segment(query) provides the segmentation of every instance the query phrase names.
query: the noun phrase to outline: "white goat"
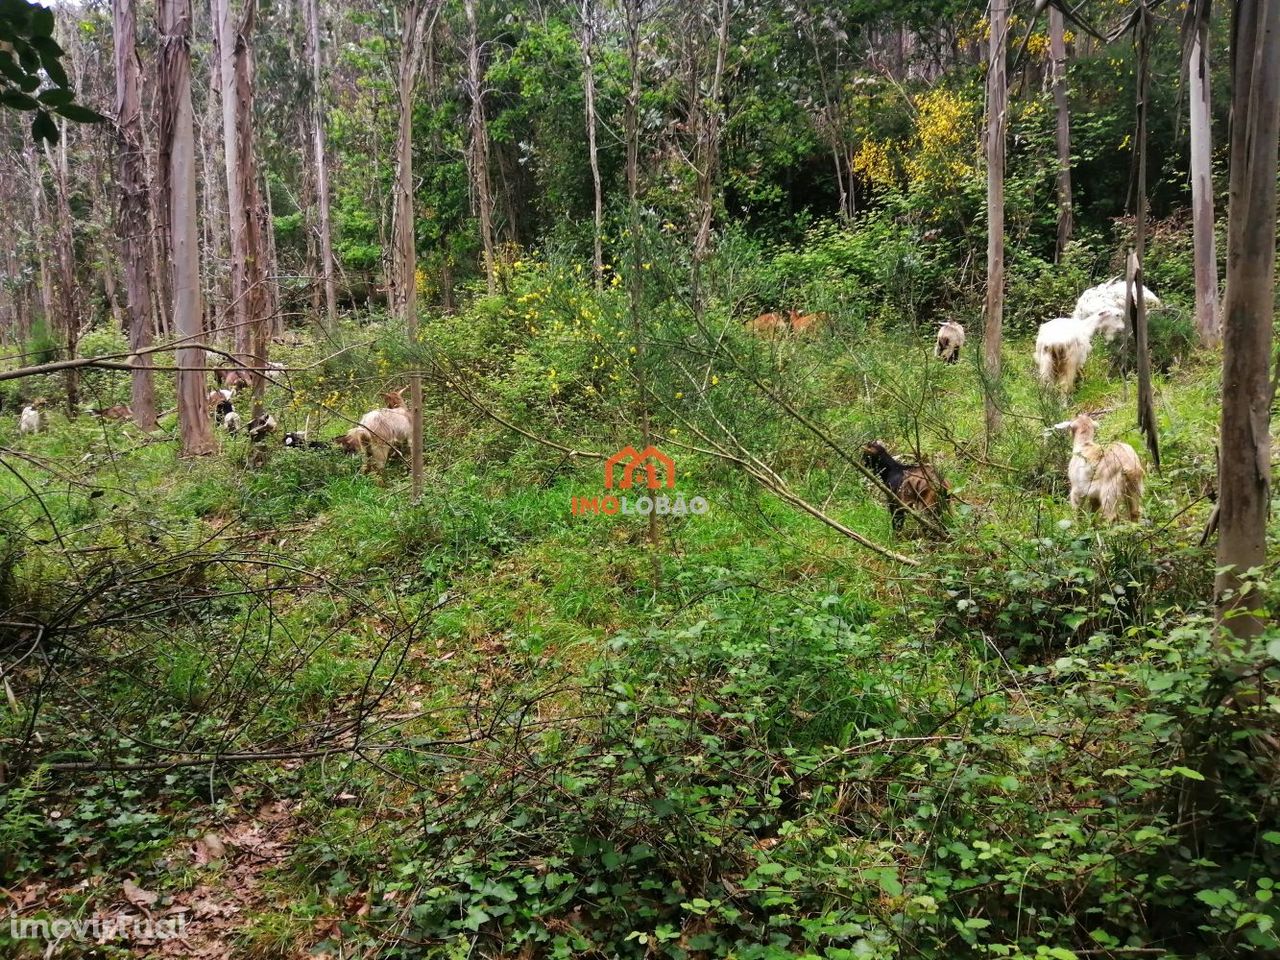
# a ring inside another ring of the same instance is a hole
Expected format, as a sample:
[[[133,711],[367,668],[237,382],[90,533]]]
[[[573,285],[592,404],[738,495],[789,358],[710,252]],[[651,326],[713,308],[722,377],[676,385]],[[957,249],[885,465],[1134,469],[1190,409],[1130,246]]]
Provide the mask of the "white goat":
[[[241,425],[241,419],[239,414],[233,410],[228,412],[224,415],[222,425],[228,434],[233,434],[237,433]]]
[[[1071,420],[1056,424],[1053,428],[1070,432],[1073,440],[1073,454],[1068,466],[1068,478],[1070,482],[1070,504],[1077,510],[1083,502],[1092,510],[1099,511],[1106,521],[1115,521],[1120,503],[1125,503],[1130,520],[1137,521],[1141,517],[1144,471],[1136,452],[1130,445],[1117,441],[1104,446],[1094,441],[1097,424],[1086,412]]]
[[[1040,326],[1035,345],[1035,359],[1039,375],[1042,382],[1055,384],[1064,394],[1070,392],[1091,351],[1091,342],[1099,322],[1099,315],[1086,318],[1061,317],[1050,320]]]
[[[35,405],[27,405],[22,411],[19,422],[19,429],[21,434],[31,434],[41,432],[44,428],[44,418],[39,408]]]
[[[411,417],[408,409],[404,407],[386,407],[365,413],[357,425],[335,441],[348,453],[363,453],[366,459],[364,471],[382,473],[392,450],[407,451],[411,436]]]
[[[1120,277],[1088,289],[1079,297],[1072,316],[1079,321],[1094,316],[1101,318],[1095,327],[1109,343],[1125,330],[1126,312],[1126,281]],[[1160,307],[1162,301],[1151,291],[1143,285],[1142,292],[1144,301],[1148,310]]]
[[[954,321],[946,321],[941,324],[937,334],[935,350],[935,356],[952,365],[958,361],[961,349],[966,339],[964,326]]]

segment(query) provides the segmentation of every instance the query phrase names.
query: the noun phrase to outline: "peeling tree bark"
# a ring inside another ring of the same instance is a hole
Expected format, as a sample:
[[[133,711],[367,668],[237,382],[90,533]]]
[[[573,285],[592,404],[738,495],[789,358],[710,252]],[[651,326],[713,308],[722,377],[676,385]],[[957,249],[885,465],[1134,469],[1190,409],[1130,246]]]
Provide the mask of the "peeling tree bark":
[[[393,255],[391,274],[392,309],[401,319],[410,343],[416,346],[418,339],[418,321],[416,297],[416,234],[414,221],[412,127],[413,100],[423,56],[424,21],[429,7],[438,12],[437,0],[412,0],[405,12],[401,33],[401,54],[398,88],[399,103],[394,202],[393,207]],[[423,392],[420,372],[410,375],[410,410],[411,426],[410,459],[412,494],[415,501],[421,497],[423,472]]]
[[[58,331],[61,335],[66,360],[75,358],[79,338],[80,322],[74,259],[74,242],[65,149],[67,135],[66,124],[62,123],[61,149],[57,156],[46,141],[45,146],[46,160],[54,176],[56,245],[55,255]],[[69,368],[64,375],[67,415],[71,418],[77,417],[79,404],[78,389],[79,381],[78,372]]]
[[[202,314],[197,226],[197,200],[190,62],[191,12],[190,0],[159,0],[161,43],[159,85],[161,126],[160,147],[172,245],[173,281],[172,317],[177,337],[188,344],[198,343],[202,330]],[[205,365],[204,351],[197,346],[181,346],[177,351],[177,379],[178,409],[183,456],[209,455],[216,447],[206,409],[204,374],[199,369]]]
[[[311,101],[312,143],[315,174],[314,186],[318,220],[320,266],[323,279],[325,307],[325,329],[331,333],[336,325],[336,282],[332,238],[329,175],[327,159],[326,132],[321,93],[323,86],[323,52],[320,41],[321,37],[319,0],[303,0],[308,32],[312,82]]]
[[[593,274],[596,287],[601,288],[603,281],[603,256],[602,252],[603,212],[602,182],[598,156],[597,139],[597,119],[595,103],[594,35],[595,27],[595,13],[593,0],[582,0],[581,14],[582,26],[581,46],[584,70],[584,91],[588,153],[593,185]]]
[[[1218,617],[1224,627],[1238,636],[1256,636],[1265,626],[1254,610],[1253,595],[1239,593],[1244,575],[1266,561],[1266,526],[1270,493],[1270,409],[1274,391],[1268,376],[1275,305],[1277,143],[1280,138],[1280,16],[1280,0],[1237,0],[1234,13],[1232,59],[1233,88],[1226,297],[1223,314],[1223,398],[1220,440],[1218,573],[1215,588]]]
[[[1056,118],[1056,133],[1055,137],[1058,167],[1057,188],[1059,209],[1057,227],[1056,260],[1060,260],[1074,230],[1071,165],[1070,111],[1067,78],[1067,59],[1064,16],[1057,6],[1051,5],[1049,9],[1049,36],[1053,94]]]
[[[475,0],[463,0],[468,28],[467,53],[467,83],[470,105],[468,157],[476,193],[488,291],[490,295],[496,293],[495,242],[493,226],[493,202],[489,174],[489,151],[488,134],[483,105],[483,83],[475,7]]]
[[[119,170],[120,211],[118,221],[123,254],[130,348],[137,356],[137,368],[132,374],[131,405],[134,421],[143,430],[153,430],[157,427],[151,354],[142,352],[153,343],[154,320],[152,301],[149,236],[150,232],[148,191],[142,135],[139,85],[140,67],[136,47],[136,12],[133,0],[113,0],[114,43],[116,90],[116,130]]]
[[[1190,44],[1187,59],[1187,69],[1190,100],[1190,158],[1193,220],[1196,327],[1201,340],[1205,345],[1215,345],[1222,339],[1218,311],[1218,275],[1214,219],[1215,215],[1212,170],[1212,147],[1209,46],[1210,0],[1193,0]]]
[[[986,147],[988,171],[987,207],[988,217],[988,262],[984,333],[985,415],[986,438],[988,446],[1002,423],[996,395],[1000,385],[1004,289],[1004,178],[1007,101],[1006,60],[1008,12],[1008,0],[992,0],[991,7],[989,57],[987,81],[987,142]]]

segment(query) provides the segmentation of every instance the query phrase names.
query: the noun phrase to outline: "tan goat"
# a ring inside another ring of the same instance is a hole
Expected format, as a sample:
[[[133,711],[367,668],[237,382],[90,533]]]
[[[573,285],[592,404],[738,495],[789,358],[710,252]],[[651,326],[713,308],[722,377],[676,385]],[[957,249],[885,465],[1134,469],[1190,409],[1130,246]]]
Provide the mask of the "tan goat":
[[[1072,420],[1057,424],[1054,428],[1070,432],[1073,439],[1073,454],[1068,466],[1068,477],[1071,485],[1070,500],[1073,509],[1079,509],[1082,503],[1101,513],[1105,521],[1115,521],[1121,502],[1125,504],[1130,519],[1135,521],[1141,518],[1144,471],[1136,452],[1130,445],[1119,441],[1104,445],[1094,442],[1097,424],[1088,413],[1082,413]]]

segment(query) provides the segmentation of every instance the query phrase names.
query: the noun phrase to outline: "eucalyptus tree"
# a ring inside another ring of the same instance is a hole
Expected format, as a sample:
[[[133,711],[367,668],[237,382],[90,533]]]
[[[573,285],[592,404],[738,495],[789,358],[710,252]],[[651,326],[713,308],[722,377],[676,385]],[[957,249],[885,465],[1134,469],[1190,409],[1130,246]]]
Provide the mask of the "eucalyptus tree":
[[[173,298],[171,313],[178,342],[176,379],[182,455],[187,456],[209,455],[215,448],[205,397],[205,352],[199,344],[203,331],[198,242],[194,118],[191,96],[191,0],[159,0],[160,57],[157,89],[160,103],[160,162],[170,230]]]
[[[130,348],[135,356],[131,395],[131,408],[135,422],[145,431],[157,427],[151,354],[146,351],[152,344],[155,321],[153,312],[149,250],[147,240],[150,230],[148,196],[150,188],[146,173],[141,127],[140,66],[136,45],[136,9],[133,0],[113,0],[113,33],[116,91],[116,131],[118,166],[119,215],[117,219],[123,258]]]

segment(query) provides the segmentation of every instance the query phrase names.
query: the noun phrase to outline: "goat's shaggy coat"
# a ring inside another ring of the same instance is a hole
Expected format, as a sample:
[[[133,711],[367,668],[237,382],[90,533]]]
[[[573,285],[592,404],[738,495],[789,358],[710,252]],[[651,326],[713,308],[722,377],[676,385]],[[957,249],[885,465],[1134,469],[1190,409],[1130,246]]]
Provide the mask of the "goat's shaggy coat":
[[[955,364],[959,359],[961,350],[966,338],[964,326],[954,321],[946,321],[941,324],[937,334],[935,349],[935,356],[949,364]]]
[[[1089,318],[1059,317],[1042,324],[1039,329],[1035,346],[1035,360],[1041,381],[1053,384],[1064,393],[1070,392],[1091,351],[1091,342],[1099,319],[1095,316]]]
[[[131,419],[132,415],[131,409],[125,405],[116,405],[111,407],[102,409],[93,409],[92,414],[102,419],[123,421]]]
[[[949,490],[945,481],[937,470],[926,464],[906,464],[894,458],[880,441],[873,441],[863,447],[863,461],[881,480],[890,492],[888,503],[893,529],[900,532],[908,512],[927,514],[936,518],[945,508]]]
[[[267,436],[275,431],[278,423],[270,413],[263,413],[249,421],[246,426],[247,433],[251,442],[256,443],[262,442]]]
[[[226,412],[221,425],[230,434],[234,434],[238,432],[241,424],[241,419],[238,413],[233,410]]]
[[[1138,456],[1131,446],[1120,441],[1104,445],[1094,442],[1097,424],[1088,414],[1081,414],[1073,420],[1058,424],[1057,428],[1069,431],[1073,439],[1073,454],[1068,466],[1068,477],[1071,485],[1070,501],[1074,510],[1083,504],[1101,514],[1106,521],[1115,521],[1121,503],[1125,504],[1130,519],[1135,521],[1141,518],[1144,471]]]
[[[336,440],[340,447],[350,453],[362,453],[366,458],[363,470],[367,472],[382,472],[393,449],[403,453],[407,452],[411,437],[411,421],[409,410],[404,407],[386,407],[366,413],[361,419],[358,425]]]
[[[30,434],[42,431],[44,427],[44,419],[40,410],[35,405],[28,405],[22,411],[19,422],[19,429],[21,434]]]
[[[1108,343],[1125,330],[1127,305],[1126,300],[1126,283],[1124,279],[1114,279],[1088,289],[1078,299],[1072,315],[1074,319],[1083,320],[1096,317],[1095,330],[1102,333]],[[1162,303],[1156,295],[1144,286],[1142,292],[1146,308],[1150,310],[1160,307]]]

